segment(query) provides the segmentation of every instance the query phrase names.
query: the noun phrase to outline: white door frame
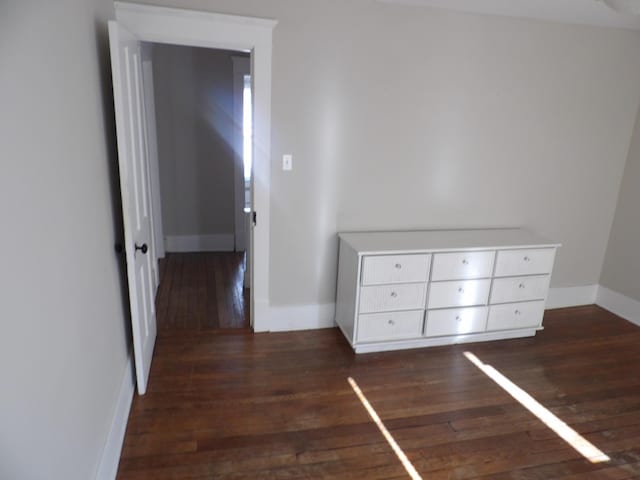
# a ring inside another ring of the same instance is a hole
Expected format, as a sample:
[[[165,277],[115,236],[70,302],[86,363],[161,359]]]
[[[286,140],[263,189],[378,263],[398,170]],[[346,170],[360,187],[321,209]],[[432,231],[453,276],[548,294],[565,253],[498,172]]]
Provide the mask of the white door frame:
[[[161,199],[157,133],[155,105],[154,84],[152,62],[152,47],[150,43],[141,43],[142,80],[143,92],[145,100],[144,104],[146,112],[146,125],[148,142],[149,164],[149,172],[151,185],[151,200],[154,214],[152,219],[153,223],[152,227],[155,241],[156,263],[161,258],[165,258],[165,247],[164,243]]]
[[[250,312],[252,326],[256,332],[269,330],[270,317],[269,292],[270,193],[271,123],[271,73],[272,31],[278,21],[181,9],[134,4],[114,1],[117,20],[141,41],[251,52],[253,86],[254,134],[252,209],[257,215],[257,223],[250,231],[251,299]]]

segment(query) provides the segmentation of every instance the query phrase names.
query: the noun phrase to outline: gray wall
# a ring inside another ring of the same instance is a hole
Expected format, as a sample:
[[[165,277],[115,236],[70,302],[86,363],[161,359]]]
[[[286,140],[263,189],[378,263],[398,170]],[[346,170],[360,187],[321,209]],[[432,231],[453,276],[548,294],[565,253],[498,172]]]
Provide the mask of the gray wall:
[[[368,0],[272,0],[188,0],[180,6],[278,18],[274,48],[271,300],[276,303],[312,303],[333,301],[336,258],[335,231],[355,229],[525,224],[563,244],[553,282],[556,286],[590,284],[598,281],[636,114],[640,89],[640,43],[637,33],[380,5]],[[85,479],[94,477],[126,366],[128,341],[121,265],[112,248],[119,233],[112,106],[104,21],[114,15],[111,0],[63,0],[55,3],[9,0],[0,4],[0,159],[0,215],[2,219],[0,287],[3,313],[0,340],[0,479]],[[607,286],[637,299],[637,257],[630,256],[638,238],[636,207],[640,134],[635,134],[601,282]],[[279,170],[280,155],[294,153],[294,171],[286,175]]]
[[[273,76],[272,212],[270,298],[276,304],[333,302],[337,255],[337,230],[525,225],[564,245],[558,255],[553,280],[554,287],[596,284],[599,279],[640,95],[640,40],[636,32],[459,13],[434,9],[395,6],[368,0],[275,0],[268,2],[257,0],[148,0],[152,3],[279,19],[274,35]],[[294,153],[294,172],[282,173],[280,165],[282,153]]]
[[[634,299],[640,301],[640,255],[638,251],[640,244],[640,112],[639,112],[620,191],[616,213],[609,241],[600,283],[610,289]]]
[[[228,234],[234,234],[234,171],[233,138],[233,65],[229,52],[216,50],[157,44],[153,49],[154,87],[157,125],[163,223],[165,236]]]
[[[0,479],[51,479],[86,480],[94,477],[113,415],[128,356],[120,262],[113,249],[120,217],[114,188],[115,146],[106,21],[114,16],[111,0],[65,0],[54,2],[12,0],[0,2],[0,181],[0,216],[2,220],[0,286],[1,297],[0,370],[2,389],[0,396]]]

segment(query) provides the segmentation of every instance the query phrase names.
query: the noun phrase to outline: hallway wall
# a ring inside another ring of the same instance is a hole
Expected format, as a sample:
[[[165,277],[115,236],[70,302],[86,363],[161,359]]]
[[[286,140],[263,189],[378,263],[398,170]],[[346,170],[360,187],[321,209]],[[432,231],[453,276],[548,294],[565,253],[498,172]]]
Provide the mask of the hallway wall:
[[[233,66],[230,52],[209,49],[159,44],[153,46],[153,66],[163,222],[167,251],[176,251],[176,247],[187,238],[202,238],[202,250],[232,250],[234,230],[234,170],[233,131],[235,127],[233,115]]]

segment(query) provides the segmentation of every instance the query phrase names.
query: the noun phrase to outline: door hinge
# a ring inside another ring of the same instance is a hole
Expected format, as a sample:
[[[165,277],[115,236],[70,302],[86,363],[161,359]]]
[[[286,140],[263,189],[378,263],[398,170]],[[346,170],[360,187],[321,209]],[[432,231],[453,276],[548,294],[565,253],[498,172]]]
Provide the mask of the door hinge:
[[[258,225],[257,224],[257,213],[258,212],[254,211],[252,213],[252,221],[254,226]]]

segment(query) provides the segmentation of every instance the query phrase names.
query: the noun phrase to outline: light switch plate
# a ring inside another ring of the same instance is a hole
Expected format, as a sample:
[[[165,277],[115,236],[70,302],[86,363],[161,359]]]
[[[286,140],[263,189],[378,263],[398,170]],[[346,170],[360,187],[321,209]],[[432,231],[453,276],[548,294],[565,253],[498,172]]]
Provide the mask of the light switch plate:
[[[291,154],[284,154],[282,158],[282,167],[283,171],[291,171],[292,169],[292,162],[293,158]]]

